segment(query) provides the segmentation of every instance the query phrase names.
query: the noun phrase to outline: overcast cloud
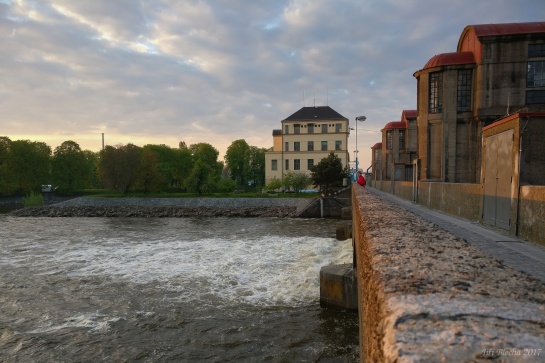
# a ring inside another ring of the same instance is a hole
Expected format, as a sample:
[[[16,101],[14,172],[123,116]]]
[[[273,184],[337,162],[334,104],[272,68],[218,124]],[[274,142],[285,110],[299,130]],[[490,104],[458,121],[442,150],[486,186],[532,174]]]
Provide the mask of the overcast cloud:
[[[66,140],[76,141],[85,149],[99,151],[103,132],[108,144],[132,142],[140,146],[150,143],[177,146],[180,140],[190,144],[207,141],[219,150],[221,160],[232,141],[243,138],[252,146],[272,147],[272,130],[280,127],[280,121],[304,106],[328,105],[353,122],[355,116],[366,115],[368,120],[358,128],[360,159],[365,166],[370,164],[370,147],[380,140],[380,130],[387,122],[399,120],[403,109],[416,109],[416,81],[413,75],[435,54],[455,51],[460,34],[467,24],[545,21],[545,2],[541,0],[284,0],[234,0],[212,1],[166,0],[0,0],[0,134],[11,138],[44,141],[54,148]],[[350,138],[351,156],[355,148],[355,133]]]

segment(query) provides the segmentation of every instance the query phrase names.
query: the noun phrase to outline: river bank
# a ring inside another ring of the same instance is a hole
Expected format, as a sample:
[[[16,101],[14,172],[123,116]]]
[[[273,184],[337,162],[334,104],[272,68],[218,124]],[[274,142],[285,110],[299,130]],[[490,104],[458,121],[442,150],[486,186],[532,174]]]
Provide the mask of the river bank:
[[[58,203],[37,207],[28,207],[12,211],[11,215],[19,217],[139,217],[143,218],[162,217],[216,217],[220,216],[233,217],[297,217],[316,199],[286,198],[279,199],[265,198],[112,198],[80,197]]]

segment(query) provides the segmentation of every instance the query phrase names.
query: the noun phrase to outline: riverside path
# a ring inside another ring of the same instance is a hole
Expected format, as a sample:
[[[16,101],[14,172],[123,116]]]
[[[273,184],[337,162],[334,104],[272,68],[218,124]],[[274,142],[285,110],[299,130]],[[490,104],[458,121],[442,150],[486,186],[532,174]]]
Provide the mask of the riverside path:
[[[501,260],[510,267],[523,272],[540,280],[545,283],[545,248],[533,243],[522,240],[517,238],[486,227],[480,223],[466,220],[434,210],[428,208],[385,192],[380,191],[371,187],[367,187],[368,191],[402,207],[419,216],[433,223],[456,236],[465,240],[472,245],[486,252],[495,258]]]

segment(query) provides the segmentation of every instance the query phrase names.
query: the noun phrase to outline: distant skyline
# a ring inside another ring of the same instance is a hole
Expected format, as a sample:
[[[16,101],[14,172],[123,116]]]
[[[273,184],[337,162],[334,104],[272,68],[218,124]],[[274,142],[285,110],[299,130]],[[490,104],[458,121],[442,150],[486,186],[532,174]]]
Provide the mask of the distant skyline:
[[[476,24],[545,21],[545,4],[544,0],[311,0],[253,1],[235,0],[217,1],[139,0],[0,0],[0,136],[46,142],[54,149],[66,140],[74,140],[84,149],[100,151],[104,132],[106,144],[165,144],[176,148],[180,140],[190,144],[206,142],[219,149],[221,161],[229,144],[238,139],[245,139],[250,145],[267,148],[272,146],[272,130],[281,128],[280,122],[304,106],[328,105],[347,118],[353,127],[355,116],[366,115],[367,121],[358,124],[358,141],[360,168],[367,169],[371,159],[370,147],[381,140],[380,130],[390,121],[399,121],[403,109],[416,109],[416,81],[413,75],[435,54],[454,52],[464,26]],[[353,161],[356,142],[354,132],[350,135],[348,148]]]

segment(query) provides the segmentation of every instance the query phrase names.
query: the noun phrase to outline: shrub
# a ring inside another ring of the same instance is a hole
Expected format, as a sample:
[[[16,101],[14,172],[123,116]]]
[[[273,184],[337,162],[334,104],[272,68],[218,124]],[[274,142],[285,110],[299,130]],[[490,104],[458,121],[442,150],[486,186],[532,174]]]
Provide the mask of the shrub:
[[[41,193],[36,193],[32,191],[29,195],[23,198],[23,203],[24,207],[37,206],[42,206],[43,204],[43,197]]]

